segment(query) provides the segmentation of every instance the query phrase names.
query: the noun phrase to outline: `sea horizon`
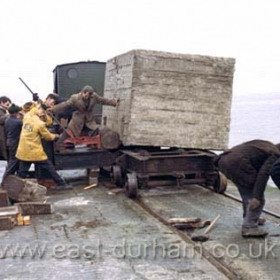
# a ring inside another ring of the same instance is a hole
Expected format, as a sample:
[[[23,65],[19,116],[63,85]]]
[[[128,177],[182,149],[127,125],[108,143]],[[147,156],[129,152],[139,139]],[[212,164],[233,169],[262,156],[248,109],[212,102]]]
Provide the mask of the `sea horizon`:
[[[229,147],[251,140],[256,139],[268,140],[276,144],[280,142],[280,121],[279,123],[280,115],[280,93],[263,93],[259,94],[237,95],[232,98],[230,131],[229,134]]]

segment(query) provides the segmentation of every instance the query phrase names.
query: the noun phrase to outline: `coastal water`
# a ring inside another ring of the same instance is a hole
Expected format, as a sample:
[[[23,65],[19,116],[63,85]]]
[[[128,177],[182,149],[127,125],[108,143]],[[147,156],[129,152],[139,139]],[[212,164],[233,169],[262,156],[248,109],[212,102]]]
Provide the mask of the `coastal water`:
[[[229,142],[229,147],[242,143],[242,142],[254,139],[259,139],[268,140],[274,143],[280,143],[280,93],[272,93],[268,94],[264,94],[246,95],[234,96],[232,101],[230,133]]]
[[[280,93],[272,93],[268,94],[263,94],[247,95],[233,96],[231,112],[231,120],[229,140],[229,147],[251,140],[256,139],[268,140],[276,144],[280,142]],[[269,178],[268,185],[276,187],[272,180]]]

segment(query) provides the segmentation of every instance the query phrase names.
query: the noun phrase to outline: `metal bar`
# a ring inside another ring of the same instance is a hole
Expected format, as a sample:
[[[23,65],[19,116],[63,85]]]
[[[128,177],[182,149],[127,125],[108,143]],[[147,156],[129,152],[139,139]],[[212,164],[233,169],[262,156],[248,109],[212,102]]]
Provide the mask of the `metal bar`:
[[[278,214],[269,210],[265,209],[264,209],[261,211],[277,218],[280,218],[280,214]],[[242,200],[235,196],[227,193],[224,193],[223,195],[234,200],[239,202],[242,203]]]
[[[34,94],[34,93],[29,87],[23,80],[20,76],[19,79],[31,93],[33,96]]]
[[[50,113],[45,110],[42,108],[45,112],[46,111],[46,113],[51,115],[51,116],[62,129],[70,138],[73,138],[73,135],[62,126],[59,121],[54,115]],[[23,80],[20,76],[19,79],[31,93],[33,96],[34,94],[34,93],[29,87]]]

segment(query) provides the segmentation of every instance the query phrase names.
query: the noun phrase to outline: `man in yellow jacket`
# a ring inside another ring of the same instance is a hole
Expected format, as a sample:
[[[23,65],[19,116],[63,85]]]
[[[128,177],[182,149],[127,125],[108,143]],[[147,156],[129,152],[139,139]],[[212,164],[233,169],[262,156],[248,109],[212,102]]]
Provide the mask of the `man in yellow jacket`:
[[[49,132],[47,128],[45,123],[46,119],[46,115],[45,111],[41,109],[33,112],[32,113],[28,113],[24,116],[20,139],[16,155],[16,158],[20,160],[18,175],[23,178],[27,178],[28,171],[32,163],[38,168],[48,171],[51,176],[58,185],[56,189],[60,189],[73,188],[68,185],[62,177],[58,174],[53,165],[49,160],[43,148],[41,139],[44,139],[48,141],[52,141],[58,138],[58,135]]]
[[[58,97],[58,95],[54,93],[49,93],[44,102],[40,99],[39,98],[37,94],[36,93],[37,98],[32,100],[34,101],[32,102],[28,102],[23,105],[23,110],[25,113],[29,112],[33,113],[33,114],[37,112],[37,110],[43,109],[44,110],[48,110],[46,109],[51,108],[56,104]],[[47,118],[45,122],[47,126],[48,127],[49,127],[53,124],[53,120],[51,116],[47,115],[46,114],[46,118]]]

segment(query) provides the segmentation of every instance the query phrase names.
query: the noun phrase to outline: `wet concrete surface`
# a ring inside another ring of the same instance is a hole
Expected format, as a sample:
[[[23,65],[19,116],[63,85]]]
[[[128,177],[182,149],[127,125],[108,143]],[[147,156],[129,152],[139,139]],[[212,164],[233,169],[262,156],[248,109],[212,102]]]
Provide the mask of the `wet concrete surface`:
[[[264,227],[271,234],[265,239],[243,239],[240,233],[242,218],[241,204],[228,198],[196,185],[184,186],[166,186],[140,191],[142,201],[155,213],[164,219],[179,217],[199,217],[203,219],[214,219],[219,213],[221,217],[211,232],[209,241],[202,243],[194,243],[188,241],[192,231],[176,231],[160,221],[134,201],[126,197],[124,193],[113,195],[109,188],[111,184],[105,181],[97,188],[84,190],[85,183],[77,183],[74,191],[59,192],[49,195],[47,201],[53,203],[54,214],[31,216],[31,226],[18,226],[10,231],[0,231],[0,279],[123,279],[228,279],[228,275],[221,272],[207,259],[202,256],[204,250],[236,276],[236,279],[278,279],[280,251],[279,247],[280,219],[264,214],[268,221]],[[266,208],[277,213],[280,194],[277,188],[268,189]],[[229,186],[228,193],[238,196],[235,186]]]
[[[31,216],[31,226],[17,226],[13,230],[0,232],[1,247],[0,256],[0,279],[123,279],[228,279],[192,248],[192,244],[187,244],[175,233],[145,211],[138,205],[123,194],[109,195],[106,187],[100,187],[84,191],[82,187],[75,187],[76,193],[69,191],[53,194],[48,197],[48,202],[52,202],[54,206],[54,213],[50,215],[43,215]]]
[[[148,192],[142,192],[142,199],[154,212],[158,213],[166,219],[176,217],[199,217],[203,219],[214,219],[219,213],[221,217],[217,224],[210,233],[210,237],[209,241],[200,244],[218,260],[224,264],[239,277],[243,279],[279,279],[280,237],[280,229],[279,225],[280,219],[264,214],[263,216],[268,220],[262,228],[269,231],[269,236],[264,239],[245,239],[241,237],[242,211],[241,204],[224,196],[198,186],[189,186],[162,188],[153,189]],[[278,207],[280,198],[280,193],[278,189],[273,188],[266,191],[267,203],[267,210],[276,211]],[[238,195],[235,186],[229,186],[227,193]],[[191,235],[193,231],[185,231],[186,234]]]

